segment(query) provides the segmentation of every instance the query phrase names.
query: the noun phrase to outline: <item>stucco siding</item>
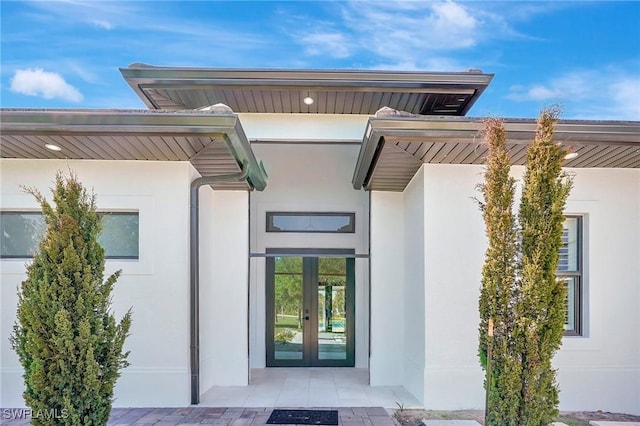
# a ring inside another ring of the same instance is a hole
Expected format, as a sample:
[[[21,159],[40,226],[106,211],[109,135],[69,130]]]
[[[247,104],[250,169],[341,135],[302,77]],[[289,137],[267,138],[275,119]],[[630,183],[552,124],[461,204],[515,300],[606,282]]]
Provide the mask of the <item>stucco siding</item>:
[[[403,194],[391,192],[375,192],[371,192],[371,250],[370,254],[371,268],[371,323],[370,382],[372,386],[402,385],[404,377],[404,293],[405,289],[404,280],[405,261],[404,256],[404,217]]]
[[[555,358],[560,388],[560,408],[566,410],[601,410],[640,413],[640,294],[640,172],[636,170],[608,169],[567,170],[574,174],[574,187],[567,203],[566,213],[584,216],[584,293],[583,308],[584,328],[582,337],[564,337],[562,347]],[[473,187],[482,180],[483,166],[425,165],[425,234],[426,348],[425,407],[436,409],[482,408],[484,399],[483,376],[477,358],[477,303],[486,241],[480,212],[471,198],[478,195]],[[512,174],[521,182],[523,167],[513,167]]]
[[[31,160],[2,159],[0,163],[2,179],[2,209],[39,209],[32,197],[20,191],[20,185],[34,186],[50,199],[50,189],[57,170],[73,170],[86,187],[96,191],[98,208],[110,210],[134,210],[139,211],[140,259],[122,261],[106,260],[107,274],[120,268],[123,272],[113,290],[113,309],[118,318],[131,306],[133,311],[133,324],[125,349],[131,351],[129,359],[131,366],[124,370],[115,390],[115,406],[176,406],[189,404],[188,277],[188,195],[190,168],[189,163],[171,162],[134,162]],[[18,407],[24,405],[21,395],[23,390],[22,369],[7,340],[16,316],[16,289],[24,278],[24,260],[12,260],[2,259],[1,264],[2,321],[0,334],[2,389],[0,405],[6,407]]]
[[[200,378],[200,393],[203,394],[213,386],[246,386],[248,382],[248,350],[247,346],[248,328],[247,318],[248,312],[248,222],[249,212],[247,191],[215,191],[206,185],[200,188]]]
[[[424,168],[420,168],[403,193],[404,203],[404,313],[404,368],[402,385],[420,401],[424,401],[425,357],[425,254],[425,193],[425,177]]]

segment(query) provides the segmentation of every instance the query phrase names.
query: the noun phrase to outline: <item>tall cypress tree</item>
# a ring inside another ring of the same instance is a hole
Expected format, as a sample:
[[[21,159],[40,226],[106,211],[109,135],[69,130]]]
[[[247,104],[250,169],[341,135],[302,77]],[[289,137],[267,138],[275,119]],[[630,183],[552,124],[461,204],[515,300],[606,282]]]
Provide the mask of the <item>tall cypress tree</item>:
[[[33,417],[33,424],[103,425],[107,423],[113,400],[113,390],[121,369],[127,366],[128,353],[123,353],[123,346],[131,324],[131,311],[127,312],[118,324],[110,310],[111,294],[120,270],[104,280],[104,251],[97,240],[102,228],[101,216],[96,212],[95,194],[89,195],[73,173],[68,177],[58,172],[52,192],[55,206],[51,206],[40,192],[32,188],[26,189],[40,204],[48,228],[32,261],[27,268],[27,279],[22,282],[18,297],[17,321],[14,326],[11,342],[24,369],[25,402],[35,413],[55,411],[59,418]]]
[[[523,191],[519,211],[519,220],[521,231],[521,263],[520,296],[513,308],[518,319],[519,339],[518,351],[521,358],[523,378],[521,391],[520,424],[524,426],[548,425],[558,413],[559,393],[556,381],[556,372],[552,366],[552,358],[561,345],[564,330],[566,290],[563,282],[557,279],[556,273],[562,240],[565,204],[572,186],[572,179],[562,171],[562,163],[568,151],[554,141],[553,133],[559,110],[552,108],[543,111],[539,119],[534,141],[528,149]]]
[[[551,423],[558,410],[558,390],[551,361],[561,344],[566,313],[564,284],[555,277],[559,252],[562,245],[563,212],[573,181],[561,170],[566,150],[554,142],[553,132],[559,110],[551,108],[541,112],[534,140],[527,150],[523,191],[517,221],[512,211],[515,181],[509,177],[511,160],[506,149],[506,137],[503,124],[498,120],[488,120],[485,127],[485,138],[489,148],[488,165],[484,183],[480,186],[484,200],[481,206],[489,244],[482,273],[482,285],[479,303],[481,321],[479,353],[482,366],[486,367],[487,348],[491,347],[493,361],[491,374],[484,386],[488,388],[487,425],[532,426],[545,426]],[[490,339],[486,336],[489,317],[494,321],[494,336]]]
[[[479,302],[480,319],[479,332],[479,354],[483,368],[487,367],[487,348],[491,346],[493,363],[490,376],[485,384],[488,389],[488,410],[487,423],[493,425],[518,425],[513,421],[506,421],[515,418],[519,404],[521,371],[519,362],[513,356],[513,343],[511,339],[515,323],[513,309],[513,301],[516,295],[517,247],[517,235],[516,220],[513,209],[515,194],[515,179],[509,176],[511,161],[506,146],[506,134],[502,120],[492,118],[485,122],[484,135],[489,151],[485,182],[479,186],[484,200],[480,205],[484,220],[488,244],[482,274],[482,284]],[[493,321],[493,337],[489,339],[487,333],[489,318]]]

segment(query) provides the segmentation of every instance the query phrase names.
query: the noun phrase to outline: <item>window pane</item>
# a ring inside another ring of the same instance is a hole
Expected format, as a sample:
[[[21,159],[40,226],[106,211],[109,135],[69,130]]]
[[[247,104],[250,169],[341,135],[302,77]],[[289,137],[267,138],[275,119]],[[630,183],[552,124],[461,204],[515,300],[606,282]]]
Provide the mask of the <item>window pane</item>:
[[[303,274],[303,257],[276,257],[274,260],[275,264],[274,285],[274,303],[273,307],[274,317],[274,360],[303,360],[303,343],[304,339],[303,328],[303,309],[304,305],[303,292],[304,283]]]
[[[281,213],[267,212],[267,232],[321,232],[344,233],[351,233],[355,232],[355,213],[297,213],[293,212],[285,213]]]
[[[139,258],[139,217],[138,213],[121,213],[106,213],[102,215],[103,225],[103,230],[98,240],[105,250],[105,257],[110,258]]]
[[[0,213],[1,247],[0,258],[32,258],[42,237],[46,231],[46,226],[43,215],[39,212],[5,212]],[[103,213],[103,230],[98,240],[105,250],[105,258],[128,258],[137,259],[139,255],[139,217],[137,212],[125,213]]]
[[[565,320],[565,325],[564,327],[565,331],[577,331],[576,324],[576,309],[578,286],[578,277],[566,277],[562,279],[567,287],[567,293],[566,304],[567,310]]]
[[[2,212],[0,216],[1,242],[1,257],[6,258],[28,258],[33,256],[46,229],[44,218],[41,213],[35,212]]]
[[[578,271],[578,226],[579,222],[578,218],[572,217],[570,218],[566,218],[563,228],[563,233],[562,238],[563,244],[560,250],[558,267],[558,271],[565,271],[569,272]]]
[[[346,258],[319,258],[318,279],[318,359],[347,360],[347,339],[346,335],[347,325],[346,283],[347,279]]]

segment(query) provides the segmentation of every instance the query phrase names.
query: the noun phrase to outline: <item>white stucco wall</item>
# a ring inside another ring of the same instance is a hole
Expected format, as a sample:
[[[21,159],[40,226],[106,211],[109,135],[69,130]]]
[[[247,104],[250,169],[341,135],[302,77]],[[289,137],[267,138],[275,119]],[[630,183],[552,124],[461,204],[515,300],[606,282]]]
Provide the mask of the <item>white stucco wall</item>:
[[[485,247],[484,226],[480,212],[472,197],[477,196],[475,185],[482,180],[483,167],[459,165],[425,165],[425,283],[426,305],[425,311],[426,333],[425,406],[436,409],[482,408],[484,403],[483,378],[477,355],[477,327],[479,320],[477,304],[480,285],[480,277]]]
[[[472,198],[479,196],[474,187],[483,180],[484,166],[452,165],[424,165],[403,193],[372,192],[371,204],[371,385],[403,385],[430,409],[481,409],[484,405],[483,375],[477,356],[478,299],[486,239],[480,211]],[[640,171],[627,169],[577,169],[568,171],[575,174],[574,187],[567,203],[566,214],[584,216],[584,334],[579,337],[565,337],[553,363],[558,369],[561,410],[599,410],[640,414],[640,247]],[[521,183],[524,167],[513,167],[512,174]],[[405,277],[398,283],[397,274]]]
[[[425,245],[425,210],[431,206],[425,206],[425,175],[422,167],[413,178],[403,193],[404,203],[404,255],[405,261],[404,282],[404,367],[402,385],[420,401],[424,402],[425,376],[425,323],[425,272],[426,268]]]
[[[86,187],[94,189],[98,196],[97,201],[99,209],[118,210],[138,210],[140,217],[140,259],[123,261],[106,260],[107,273],[121,268],[124,272],[114,287],[113,306],[118,319],[130,306],[134,312],[131,334],[126,342],[126,349],[131,351],[129,359],[131,366],[124,370],[117,384],[115,406],[181,406],[189,404],[188,277],[188,204],[190,164],[175,162],[132,162],[33,160],[1,159],[0,163],[1,175],[1,209],[39,209],[32,197],[21,192],[19,185],[38,187],[50,200],[50,189],[57,170],[73,170]],[[9,345],[8,338],[15,320],[17,298],[16,289],[24,278],[24,260],[0,260],[2,320],[0,328],[1,380],[0,407],[24,407],[21,395],[23,390],[22,369]]]
[[[587,170],[575,170],[574,187],[567,203],[567,212],[573,214],[584,214],[585,270],[585,337],[565,337],[562,349],[555,359],[561,391],[560,397],[562,409],[575,410],[587,407],[609,411],[619,411],[640,414],[640,170],[626,169],[612,169],[606,170],[591,169]]]
[[[248,254],[249,236],[248,222],[249,212],[247,191],[213,191],[209,186],[200,188],[200,373],[200,393],[204,393],[213,386],[243,386],[248,384],[248,349],[247,345],[248,331]]]
[[[252,192],[250,197],[251,237],[251,252],[258,255],[263,254],[269,248],[354,249],[356,254],[366,254],[368,250],[368,193],[354,190],[350,183],[359,149],[357,144],[308,144],[291,142],[287,143],[254,143],[252,147],[256,156],[264,162],[270,180],[264,192]],[[338,212],[356,212],[356,232],[351,234],[265,233],[267,211]],[[250,316],[250,355],[252,368],[264,368],[266,363],[265,257],[253,257],[251,261]],[[368,364],[368,258],[357,258],[355,264],[356,294],[356,367],[366,368]]]
[[[375,191],[371,193],[370,218],[371,222],[370,247],[371,274],[370,272],[371,322],[370,385],[378,386],[402,385],[404,377],[404,331],[405,323],[404,306],[405,302],[404,293],[405,260],[404,253],[404,217],[403,194],[395,192],[381,192]]]
[[[580,337],[565,337],[554,362],[559,371],[560,408],[564,410],[599,410],[640,413],[640,238],[640,170],[576,169],[574,187],[567,203],[566,213],[584,215],[585,296],[584,305],[585,335]],[[486,243],[480,212],[471,197],[475,196],[474,185],[482,180],[483,167],[479,166],[425,165],[425,238],[426,344],[425,407],[437,409],[482,408],[484,403],[483,379],[477,358],[477,304],[480,282],[480,275]],[[521,179],[523,167],[513,167],[513,176]]]
[[[350,141],[361,142],[369,116],[351,114],[347,115],[333,114],[273,114],[251,113],[238,114],[244,130],[249,140],[272,141],[326,141],[330,142],[343,141]],[[348,172],[353,173],[355,165]]]

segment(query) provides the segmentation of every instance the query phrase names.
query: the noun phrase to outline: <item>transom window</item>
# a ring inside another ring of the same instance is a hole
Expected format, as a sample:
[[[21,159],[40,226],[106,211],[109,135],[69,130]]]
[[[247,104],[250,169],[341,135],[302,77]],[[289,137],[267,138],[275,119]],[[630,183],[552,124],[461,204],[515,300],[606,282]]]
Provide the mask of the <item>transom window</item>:
[[[582,254],[582,217],[578,216],[567,216],[563,228],[563,233],[562,238],[563,244],[560,251],[557,275],[564,282],[567,287],[567,313],[565,321],[565,335],[582,335],[582,287],[583,283]]]
[[[41,212],[1,211],[0,216],[0,241],[1,245],[0,258],[32,258],[46,230],[44,217]],[[101,212],[103,224],[103,229],[98,241],[105,250],[105,257],[109,259],[139,259],[139,212]]]
[[[321,212],[266,212],[266,232],[291,232],[314,233],[355,233],[355,213]]]

